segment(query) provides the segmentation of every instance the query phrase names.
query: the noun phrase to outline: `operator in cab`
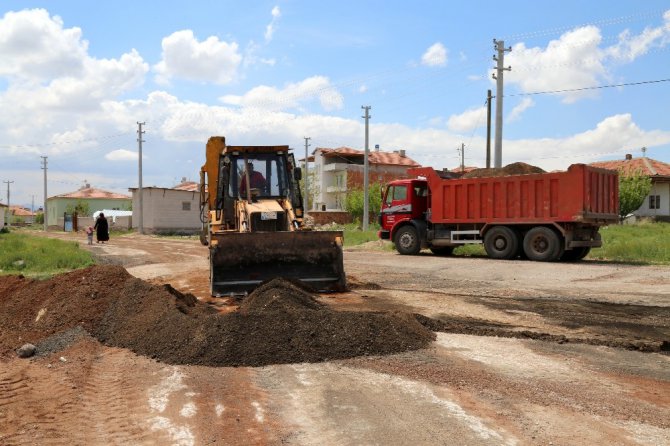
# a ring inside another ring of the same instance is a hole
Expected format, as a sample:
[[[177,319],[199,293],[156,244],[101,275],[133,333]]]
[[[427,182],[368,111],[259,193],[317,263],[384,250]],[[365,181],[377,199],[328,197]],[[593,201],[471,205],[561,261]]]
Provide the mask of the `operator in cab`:
[[[247,170],[249,177],[250,189],[259,189],[262,195],[264,193],[266,185],[266,180],[263,175],[259,172],[254,170],[254,166],[252,162],[247,162]],[[246,178],[246,174],[242,176],[239,190],[241,195],[246,195],[246,189],[247,185]]]

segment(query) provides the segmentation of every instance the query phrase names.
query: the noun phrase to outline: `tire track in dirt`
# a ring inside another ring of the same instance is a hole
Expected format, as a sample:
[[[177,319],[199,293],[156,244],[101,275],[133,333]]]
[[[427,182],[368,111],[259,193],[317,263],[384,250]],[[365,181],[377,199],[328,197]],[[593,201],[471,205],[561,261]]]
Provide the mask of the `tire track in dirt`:
[[[5,445],[42,444],[46,442],[55,445],[65,445],[70,444],[69,436],[70,432],[61,422],[63,414],[70,413],[74,407],[73,391],[65,376],[61,376],[56,380],[44,380],[45,371],[44,363],[36,366],[22,360],[12,360],[12,361],[0,363],[0,428],[0,444]],[[59,371],[52,372],[47,369],[46,374],[59,374]]]
[[[146,398],[142,397],[142,381],[130,378],[138,375],[137,362],[132,354],[122,349],[101,349],[91,355],[91,361],[87,366],[85,379],[76,410],[70,415],[80,421],[81,429],[72,436],[79,444],[147,444],[150,434],[146,426],[148,408]],[[152,436],[152,443],[156,436]]]

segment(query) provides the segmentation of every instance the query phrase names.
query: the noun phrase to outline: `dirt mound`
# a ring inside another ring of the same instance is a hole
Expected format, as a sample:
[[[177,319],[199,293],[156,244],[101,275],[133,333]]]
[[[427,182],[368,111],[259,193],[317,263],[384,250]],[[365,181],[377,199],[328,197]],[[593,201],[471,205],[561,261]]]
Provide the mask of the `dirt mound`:
[[[314,310],[319,310],[324,309],[324,306],[315,300],[312,294],[299,284],[282,278],[275,278],[257,288],[243,300],[239,309],[242,314],[258,314],[270,311],[277,311]]]
[[[545,171],[539,167],[520,162],[509,164],[501,168],[489,168],[475,169],[463,175],[462,178],[498,177],[503,176],[545,173]]]
[[[82,335],[76,329],[81,327],[104,344],[131,349],[137,353],[173,364],[195,364],[219,366],[253,366],[297,362],[314,362],[365,355],[386,354],[425,347],[435,336],[412,316],[399,313],[336,312],[317,302],[309,292],[286,281],[265,284],[246,298],[238,312],[222,314],[188,294],[183,294],[168,285],[162,286],[153,285],[131,276],[120,266],[105,265],[93,267],[61,275],[45,281],[37,281],[19,277],[0,277],[0,355],[7,355],[27,341],[38,346],[38,354],[45,354],[71,342]]]

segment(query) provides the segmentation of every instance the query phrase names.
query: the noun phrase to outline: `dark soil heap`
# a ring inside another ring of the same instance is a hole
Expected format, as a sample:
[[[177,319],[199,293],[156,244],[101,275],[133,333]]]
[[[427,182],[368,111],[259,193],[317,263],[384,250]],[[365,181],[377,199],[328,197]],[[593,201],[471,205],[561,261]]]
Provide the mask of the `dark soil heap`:
[[[131,349],[137,353],[171,364],[195,364],[215,366],[254,366],[298,362],[314,362],[358,356],[387,354],[425,347],[434,339],[434,334],[419,323],[413,315],[397,313],[342,312],[334,311],[316,301],[310,293],[290,282],[278,279],[260,287],[242,302],[239,311],[222,315],[189,294],[183,294],[168,286],[156,286],[131,276],[122,267],[106,265],[92,267],[57,276],[47,281],[36,281],[17,276],[0,276],[0,355],[7,355],[27,341],[38,346],[38,354],[49,345],[60,345],[58,337],[77,339],[72,330],[81,327],[104,344]]]
[[[539,167],[520,162],[509,164],[501,168],[488,168],[475,169],[463,175],[462,178],[498,177],[502,176],[519,175],[530,174],[545,173],[545,171]]]

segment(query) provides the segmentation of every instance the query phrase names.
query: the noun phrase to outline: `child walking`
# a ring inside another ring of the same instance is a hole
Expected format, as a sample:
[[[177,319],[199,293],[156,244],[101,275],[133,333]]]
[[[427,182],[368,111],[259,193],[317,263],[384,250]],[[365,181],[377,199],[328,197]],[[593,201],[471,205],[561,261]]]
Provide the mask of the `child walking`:
[[[87,237],[88,241],[88,245],[92,245],[93,239],[93,229],[90,225],[86,230]]]

